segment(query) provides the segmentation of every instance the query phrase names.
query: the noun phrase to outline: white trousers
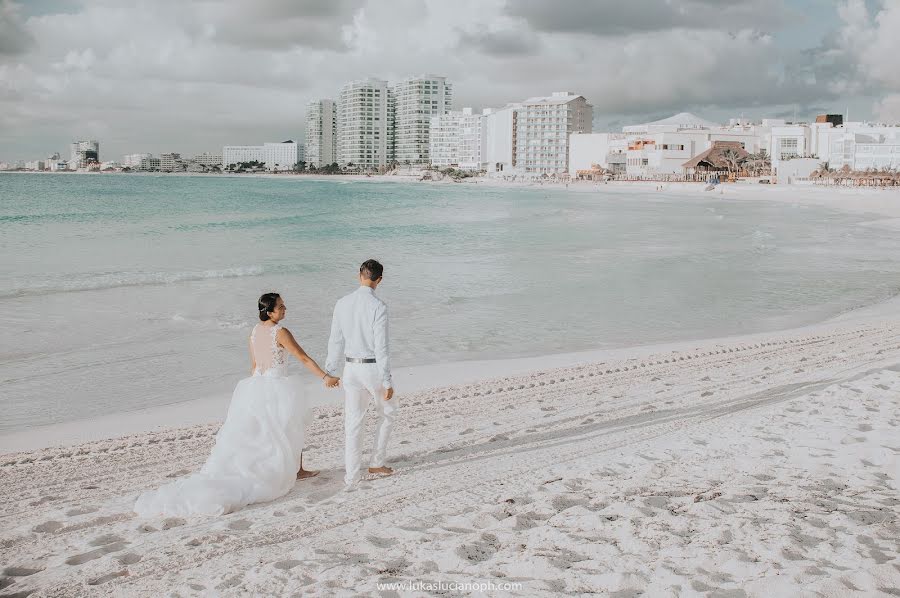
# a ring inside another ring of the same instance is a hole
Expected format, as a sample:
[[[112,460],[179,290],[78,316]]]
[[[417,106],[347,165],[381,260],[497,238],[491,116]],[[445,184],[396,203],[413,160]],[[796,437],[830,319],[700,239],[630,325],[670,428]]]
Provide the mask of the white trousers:
[[[346,363],[341,382],[345,391],[345,410],[344,414],[345,434],[345,463],[346,469],[345,484],[354,484],[360,477],[363,438],[365,430],[366,413],[370,397],[374,399],[378,419],[376,424],[373,448],[369,467],[380,467],[384,465],[387,445],[398,407],[398,399],[395,395],[389,402],[384,400],[385,390],[383,386],[379,368],[373,363]]]

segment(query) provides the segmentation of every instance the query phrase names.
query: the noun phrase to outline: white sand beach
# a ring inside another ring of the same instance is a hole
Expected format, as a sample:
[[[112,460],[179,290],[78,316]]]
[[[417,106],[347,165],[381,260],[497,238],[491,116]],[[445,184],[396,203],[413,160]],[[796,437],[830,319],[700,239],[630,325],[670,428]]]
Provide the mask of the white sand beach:
[[[648,353],[634,350],[631,357],[404,395],[404,413],[394,437],[395,477],[369,481],[356,493],[340,493],[341,410],[322,410],[310,431],[309,462],[325,470],[319,478],[298,484],[287,497],[215,519],[139,519],[129,510],[136,493],[199,467],[209,449],[217,424],[132,436],[73,447],[7,455],[2,459],[4,591],[12,595],[33,590],[32,596],[379,594],[378,583],[518,583],[520,595],[555,595],[561,591],[627,595],[889,596],[900,584],[898,456],[900,452],[900,319],[843,323],[755,339],[697,343],[689,350]]]
[[[321,408],[309,431],[308,465],[324,470],[319,477],[298,483],[286,497],[214,519],[139,518],[130,510],[137,493],[197,469],[207,456],[219,423],[198,418],[221,404],[185,406],[164,430],[162,414],[96,420],[80,438],[77,424],[8,437],[0,462],[0,596],[116,596],[459,595],[478,590],[487,595],[555,596],[566,593],[618,596],[897,596],[900,584],[900,306],[896,300],[809,327],[773,333],[521,360],[460,365],[400,373],[402,411],[390,444],[394,477],[366,481],[357,492],[342,493],[342,410]],[[900,217],[900,197],[883,192],[835,193],[734,187],[724,189],[725,199],[827,202],[868,213],[878,222]]]

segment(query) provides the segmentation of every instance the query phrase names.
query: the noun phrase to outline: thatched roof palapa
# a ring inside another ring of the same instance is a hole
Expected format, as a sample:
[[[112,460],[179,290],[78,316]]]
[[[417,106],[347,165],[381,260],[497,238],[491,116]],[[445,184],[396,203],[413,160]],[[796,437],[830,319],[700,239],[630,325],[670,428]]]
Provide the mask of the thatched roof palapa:
[[[738,162],[744,162],[751,154],[742,147],[740,142],[730,141],[714,141],[711,147],[683,164],[683,168],[688,169],[702,168],[727,170],[730,166],[723,156],[724,152],[728,150],[733,150],[738,156]]]

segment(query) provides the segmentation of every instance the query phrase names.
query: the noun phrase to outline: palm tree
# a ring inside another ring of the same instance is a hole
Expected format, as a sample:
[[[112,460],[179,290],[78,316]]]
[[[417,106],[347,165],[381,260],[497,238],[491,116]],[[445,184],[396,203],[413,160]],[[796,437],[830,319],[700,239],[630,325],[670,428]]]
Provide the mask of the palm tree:
[[[760,151],[747,157],[746,166],[752,172],[754,176],[768,175],[771,174],[771,159],[765,149],[761,149]]]
[[[740,164],[743,160],[738,152],[731,148],[729,148],[722,151],[721,156],[726,163],[728,167],[729,172],[736,173],[739,171]]]

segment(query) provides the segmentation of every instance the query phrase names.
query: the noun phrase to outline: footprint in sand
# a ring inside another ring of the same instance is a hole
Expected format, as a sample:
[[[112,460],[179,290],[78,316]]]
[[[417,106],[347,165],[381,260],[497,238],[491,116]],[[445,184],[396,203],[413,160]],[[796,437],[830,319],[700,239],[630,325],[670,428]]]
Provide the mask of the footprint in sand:
[[[186,524],[186,520],[179,518],[168,518],[163,521],[162,528],[163,530],[167,530],[176,527],[182,526]]]
[[[48,521],[34,527],[33,531],[40,533],[51,533],[59,530],[65,526],[62,523],[57,521]]]
[[[249,529],[252,525],[251,521],[243,520],[238,520],[228,524],[228,529],[239,531],[243,531]]]
[[[289,570],[297,566],[302,564],[302,561],[296,560],[285,560],[274,563],[274,568],[282,570]]]
[[[115,559],[119,564],[124,565],[130,565],[134,564],[138,562],[142,559],[142,555],[134,553],[127,553],[120,556]]]
[[[119,577],[127,576],[128,572],[126,570],[123,570],[111,573],[110,573],[88,581],[88,585],[94,586],[103,584]]]
[[[583,506],[587,505],[589,501],[585,498],[576,496],[570,496],[561,495],[554,497],[551,501],[552,508],[558,512],[561,512],[575,506]]]
[[[492,558],[497,551],[499,547],[496,536],[492,534],[482,534],[481,540],[468,544],[464,544],[456,549],[456,554],[460,557],[472,563],[478,563],[486,561]]]
[[[472,433],[475,431],[473,428],[466,428],[466,429],[460,432],[459,431],[459,435],[464,435]]]
[[[89,507],[84,507],[73,509],[67,512],[66,511],[66,516],[71,517],[78,516],[95,512],[98,510],[98,507],[94,507],[88,506]]]
[[[366,540],[373,545],[379,548],[388,548],[396,544],[397,540],[389,538],[382,538],[374,536],[367,536]]]
[[[126,542],[116,542],[88,552],[73,556],[66,559],[65,563],[74,566],[78,566],[101,557],[105,555],[123,550],[127,547],[128,543]]]
[[[51,501],[60,499],[62,497],[56,496],[43,496],[39,500],[31,502],[29,506],[38,506]]]
[[[44,566],[13,566],[4,568],[3,575],[11,577],[25,577],[33,575],[44,570]]]
[[[106,534],[108,535],[103,535],[96,538],[89,543],[90,546],[104,546],[112,544],[119,542],[124,542],[124,539],[120,537],[110,534]]]

